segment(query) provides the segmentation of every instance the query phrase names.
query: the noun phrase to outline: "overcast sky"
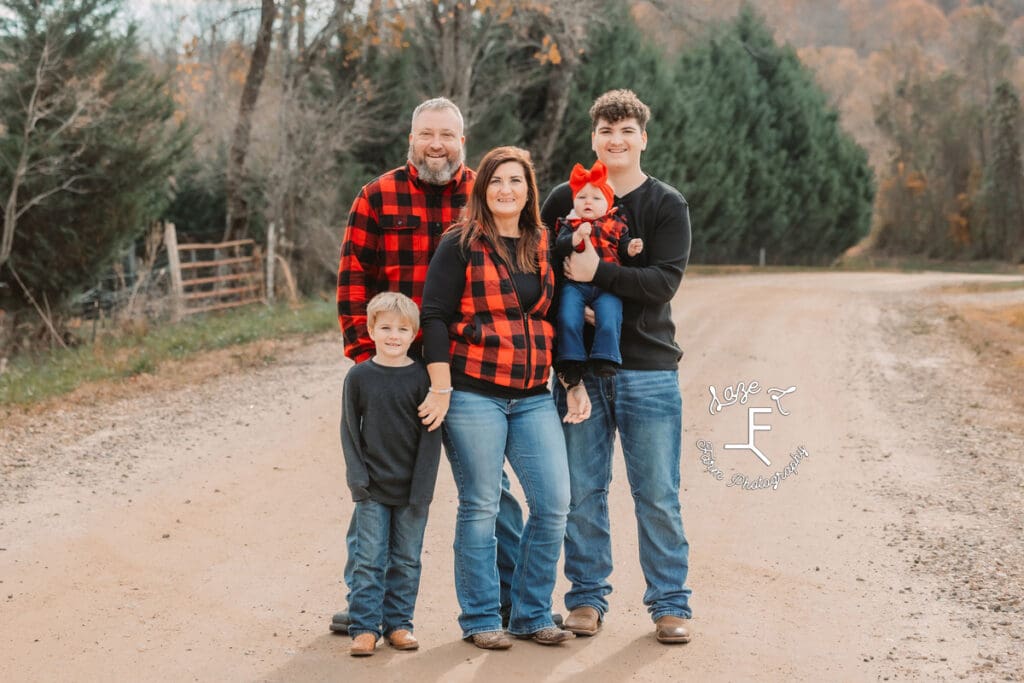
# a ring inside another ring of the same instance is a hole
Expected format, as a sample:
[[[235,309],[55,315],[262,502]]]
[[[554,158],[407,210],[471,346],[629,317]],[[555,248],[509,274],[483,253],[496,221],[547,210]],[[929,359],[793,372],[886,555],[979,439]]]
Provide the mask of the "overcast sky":
[[[227,34],[234,36],[243,25],[250,31],[255,29],[258,23],[260,3],[256,0],[124,0],[123,6],[128,14],[138,22],[144,39],[160,52],[173,45],[178,49],[200,31],[200,26],[206,26],[231,16],[234,11],[252,9],[233,22]],[[312,30],[331,9],[332,0],[308,0],[307,24]]]

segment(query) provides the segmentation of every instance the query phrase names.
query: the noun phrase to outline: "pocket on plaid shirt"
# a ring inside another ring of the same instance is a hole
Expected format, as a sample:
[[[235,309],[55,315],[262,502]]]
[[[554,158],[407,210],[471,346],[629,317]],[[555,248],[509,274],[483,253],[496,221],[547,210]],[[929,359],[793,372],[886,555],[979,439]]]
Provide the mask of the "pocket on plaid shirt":
[[[381,215],[379,222],[382,240],[381,251],[384,266],[408,266],[428,264],[431,256],[433,242],[428,230],[423,226],[420,216],[409,214]]]

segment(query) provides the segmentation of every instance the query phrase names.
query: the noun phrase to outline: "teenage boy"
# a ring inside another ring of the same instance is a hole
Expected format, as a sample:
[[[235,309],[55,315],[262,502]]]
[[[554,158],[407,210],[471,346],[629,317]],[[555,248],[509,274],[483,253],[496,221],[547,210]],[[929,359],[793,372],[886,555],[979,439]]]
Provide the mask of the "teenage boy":
[[[687,203],[678,190],[644,173],[639,162],[648,142],[646,128],[651,110],[630,90],[612,90],[598,97],[590,110],[592,149],[608,169],[608,178],[633,236],[643,240],[644,248],[633,268],[602,261],[587,240],[584,251],[565,259],[564,277],[575,282],[589,282],[622,298],[621,369],[614,377],[584,376],[592,404],[591,419],[576,425],[563,424],[570,466],[571,500],[565,540],[565,573],[572,585],[564,600],[570,612],[563,627],[585,637],[598,633],[608,606],[612,565],[607,493],[611,478],[614,437],[618,430],[633,498],[639,538],[639,557],[647,588],[642,598],[655,624],[656,639],[664,644],[689,642],[690,590],[686,585],[689,549],[682,524],[679,499],[682,406],[678,380],[678,363],[683,353],[675,342],[670,303],[679,286],[688,260],[691,237]],[[550,227],[572,207],[572,193],[567,183],[554,188],[541,210],[544,223]],[[556,382],[555,391],[560,412],[566,412],[565,390]]]
[[[381,635],[397,650],[416,650],[419,645],[413,631],[412,619],[420,580],[420,559],[425,527],[436,480],[441,446],[440,431],[430,431],[419,419],[418,407],[429,391],[430,383],[425,367],[407,355],[419,328],[419,312],[415,303],[403,294],[387,291],[374,297],[367,306],[367,331],[375,346],[375,356],[349,370],[344,382],[341,438],[346,465],[346,477],[355,505],[352,518],[356,539],[351,575],[349,607],[350,623],[348,631],[354,640],[349,653],[354,656],[371,656]]]

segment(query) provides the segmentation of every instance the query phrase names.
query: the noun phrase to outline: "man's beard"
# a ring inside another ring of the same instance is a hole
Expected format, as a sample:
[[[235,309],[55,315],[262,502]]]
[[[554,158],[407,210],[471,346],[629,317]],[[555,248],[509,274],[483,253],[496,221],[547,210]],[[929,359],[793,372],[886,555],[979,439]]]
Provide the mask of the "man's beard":
[[[432,169],[427,162],[425,155],[418,159],[415,158],[413,145],[410,143],[408,154],[408,160],[416,169],[420,180],[429,184],[438,185],[446,185],[452,178],[454,174],[464,161],[465,155],[464,147],[460,149],[457,159],[446,158],[445,163],[437,170]]]

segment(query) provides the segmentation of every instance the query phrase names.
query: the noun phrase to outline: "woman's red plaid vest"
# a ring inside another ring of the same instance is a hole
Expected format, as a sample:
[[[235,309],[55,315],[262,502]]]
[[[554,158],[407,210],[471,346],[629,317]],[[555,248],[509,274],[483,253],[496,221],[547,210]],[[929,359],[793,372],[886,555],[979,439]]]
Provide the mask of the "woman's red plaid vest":
[[[538,263],[541,282],[541,295],[533,307],[525,311],[521,308],[509,269],[500,259],[487,238],[478,239],[469,246],[465,288],[460,303],[458,320],[450,325],[449,330],[452,340],[450,352],[452,369],[468,376],[506,387],[527,390],[547,383],[549,368],[552,362],[553,326],[545,319],[554,291],[555,278],[550,262],[547,230],[541,230],[538,251]]]

